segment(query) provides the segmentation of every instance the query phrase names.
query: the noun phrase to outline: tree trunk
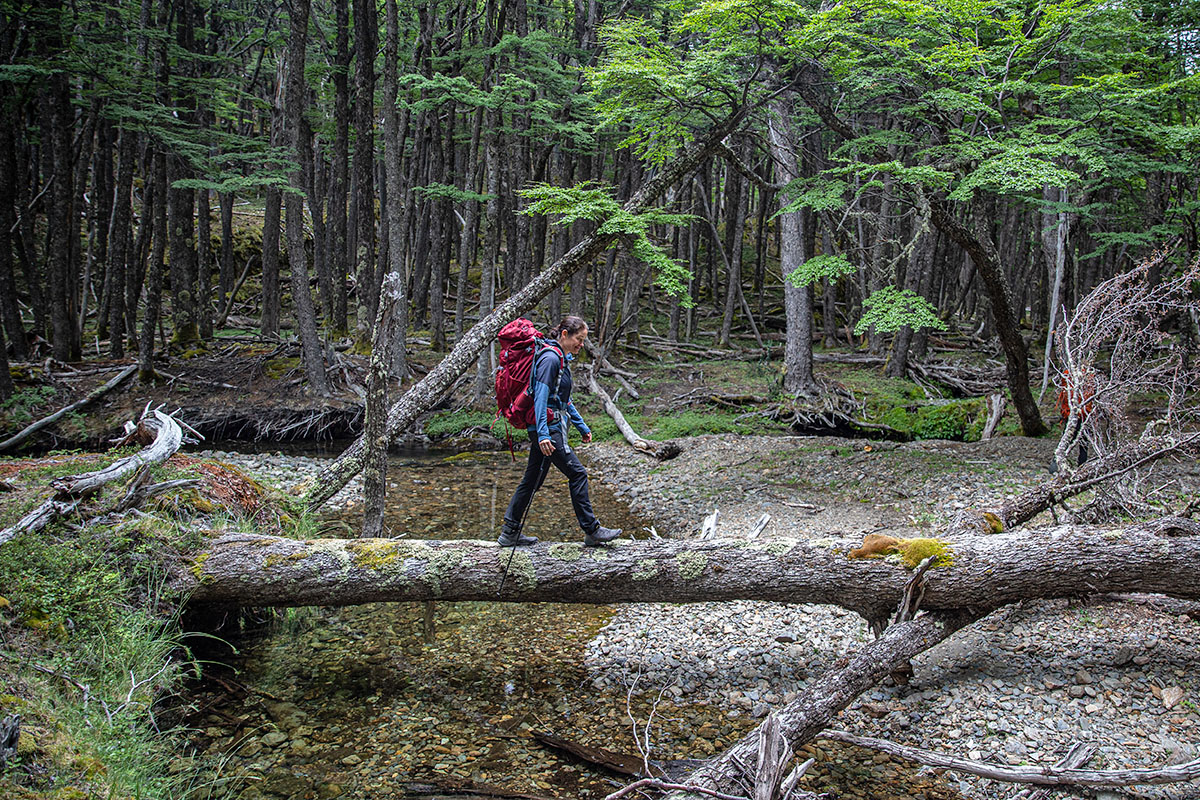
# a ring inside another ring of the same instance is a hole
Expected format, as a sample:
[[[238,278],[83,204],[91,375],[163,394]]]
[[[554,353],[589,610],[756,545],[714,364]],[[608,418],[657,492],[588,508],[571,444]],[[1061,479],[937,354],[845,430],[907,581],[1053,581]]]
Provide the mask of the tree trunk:
[[[466,297],[468,289],[469,268],[474,264],[478,243],[479,202],[474,199],[469,199],[464,202],[464,218],[458,252],[459,268],[456,284],[455,315],[455,327],[454,336],[455,342],[460,340],[466,327],[465,322]],[[480,168],[479,147],[483,117],[483,109],[476,109],[473,115],[471,140],[467,155],[467,176],[464,183],[464,191],[474,193],[479,191]]]
[[[5,111],[0,112],[0,316],[8,341],[12,346],[16,360],[23,361],[29,358],[28,342],[21,318],[17,292],[13,257],[14,237],[16,226],[16,187],[15,161],[12,151],[15,146],[12,134],[13,117],[7,109],[8,97],[3,97]],[[0,381],[7,380],[11,389],[11,377],[8,373],[6,359],[4,376],[0,377]]]
[[[348,303],[346,280],[349,270],[347,203],[349,164],[349,72],[351,57],[349,43],[349,0],[334,0],[335,16],[335,61],[333,73],[334,95],[334,136],[330,185],[327,204],[328,226],[328,264],[335,281],[335,307],[332,326],[335,331],[344,332],[348,330]]]
[[[1028,354],[1011,301],[1009,289],[1004,279],[1003,270],[980,211],[975,205],[971,207],[972,228],[968,228],[953,216],[943,200],[931,204],[932,219],[935,225],[967,252],[986,288],[1001,345],[1005,354],[1008,385],[1025,436],[1039,436],[1047,431],[1031,392],[1029,383]]]
[[[74,271],[72,238],[78,236],[78,218],[70,213],[73,204],[71,134],[74,117],[69,82],[65,73],[56,73],[48,79],[45,116],[49,123],[48,145],[52,175],[49,195],[48,232],[46,260],[52,334],[51,343],[54,357],[63,362],[78,360],[81,354],[73,319],[70,284]]]
[[[393,351],[397,338],[395,330],[405,299],[404,282],[399,272],[394,271],[387,274],[381,284],[379,308],[374,328],[367,391],[363,437],[367,445],[363,482],[364,516],[361,537],[373,539],[382,535],[386,496],[386,466],[388,442],[386,427],[388,382],[394,357]],[[387,0],[388,6],[389,24],[395,8],[394,0]]]
[[[404,213],[402,159],[399,113],[396,107],[399,34],[398,10],[396,0],[385,0],[386,33],[384,63],[384,150],[387,196],[385,214],[389,222],[388,231],[389,244],[388,257],[390,272],[398,276],[399,286],[388,290],[398,294],[396,313],[398,317],[394,330],[396,341],[387,343],[393,359],[386,362],[399,378],[404,378],[408,372],[406,357],[407,300],[405,293],[404,232],[401,223]],[[379,314],[377,314],[375,339],[378,339]]]
[[[168,188],[169,241],[169,258],[171,285],[172,343],[182,345],[196,341],[199,337],[196,309],[196,271],[195,266],[196,252],[193,246],[194,226],[194,190],[186,188]],[[172,180],[187,177],[188,170],[181,159],[170,155],[167,161],[171,164]]]
[[[236,279],[234,259],[234,242],[233,213],[235,198],[234,192],[220,192],[219,197],[221,232],[221,249],[219,269],[217,299],[217,308],[222,309],[226,306],[227,298],[233,291],[233,284]]]
[[[310,0],[292,0],[289,41],[287,53],[286,124],[292,155],[298,163],[289,176],[290,191],[287,196],[287,240],[293,307],[306,377],[311,390],[323,398],[330,394],[321,345],[317,330],[315,310],[310,290],[304,224],[304,197],[305,183],[302,165],[310,146],[303,118],[307,91],[304,75]]]
[[[838,605],[872,620],[884,619],[896,608],[913,573],[901,564],[875,559],[849,559],[846,552],[860,545],[857,540],[803,539],[748,543],[744,540],[624,541],[598,551],[571,542],[520,548],[501,597],[497,597],[509,550],[482,541],[422,541],[404,538],[299,540],[232,532],[211,542],[190,564],[175,571],[175,582],[193,602],[259,606],[346,605],[374,602],[444,600],[589,603],[754,600]],[[1160,593],[1186,599],[1200,599],[1200,536],[1142,526],[1120,530],[1067,526],[995,535],[965,535],[946,542],[953,564],[927,571],[922,610],[991,609],[1020,600],[1112,592]]]
[[[879,638],[852,656],[846,665],[823,676],[807,686],[800,696],[773,714],[782,735],[794,749],[816,736],[839,712],[896,669],[983,615],[978,611],[958,611],[923,615],[918,618],[890,628]],[[746,735],[733,747],[707,762],[686,779],[687,785],[730,794],[738,793],[743,775],[756,773],[761,726]],[[708,797],[704,794],[676,792],[666,796],[671,800]]]
[[[119,136],[117,169],[113,215],[110,225],[110,246],[108,264],[109,301],[108,306],[108,325],[110,341],[110,355],[114,358],[122,358],[125,352],[126,316],[126,288],[129,257],[129,246],[132,242],[132,187],[137,149],[137,134],[131,129],[123,129]]]
[[[9,369],[6,338],[2,328],[0,328],[0,401],[4,401],[11,397],[15,389]],[[5,243],[0,238],[0,245]]]
[[[814,377],[812,342],[813,329],[811,284],[795,285],[789,277],[807,261],[805,221],[812,225],[811,214],[798,210],[779,215],[780,237],[780,268],[783,275],[786,328],[784,391],[792,395],[818,393],[818,387]],[[801,169],[797,155],[799,144],[790,119],[794,103],[785,96],[772,103],[769,125],[770,150],[780,182],[789,183],[801,177]],[[789,199],[780,194],[781,205],[786,206]]]
[[[197,246],[196,250],[197,270],[197,283],[196,310],[200,339],[207,341],[213,338],[212,295],[212,273],[211,221],[210,190],[201,188],[197,194]]]
[[[917,230],[913,234],[917,240],[913,245],[903,284],[903,289],[919,293],[928,271],[932,269],[934,237],[933,232],[929,230],[927,214],[922,214],[916,223]],[[911,326],[905,325],[895,335],[885,371],[885,377],[904,378],[907,373],[910,347],[915,333]]]
[[[1058,319],[1063,276],[1066,260],[1066,242],[1068,231],[1068,216],[1063,209],[1056,214],[1042,213],[1042,250],[1047,264],[1052,266],[1051,289],[1043,361],[1043,369],[1039,399],[1044,395],[1049,382],[1051,358],[1054,336],[1054,330]],[[1046,187],[1043,192],[1043,198],[1048,201],[1053,200],[1065,205],[1067,198],[1066,188]]]
[[[279,189],[270,186],[265,192],[265,201],[262,244],[262,302],[260,322],[260,331],[262,336],[271,338],[278,337],[282,303],[279,267],[280,243],[280,227],[282,195]]]
[[[726,213],[727,236],[725,246],[728,256],[726,277],[727,281],[724,311],[719,339],[720,346],[731,347],[731,335],[734,315],[737,308],[740,289],[744,229],[746,220],[749,189],[748,181],[728,167],[726,180],[729,189],[726,193],[727,204]]]
[[[143,216],[148,218],[144,224],[154,221],[151,230],[152,245],[151,256],[147,268],[148,276],[144,318],[138,341],[139,353],[139,382],[147,383],[157,378],[153,364],[154,338],[161,312],[162,278],[164,266],[165,243],[167,236],[167,204],[166,155],[156,151],[153,158],[154,183],[153,188],[154,203],[151,209],[144,209]]]
[[[374,60],[378,30],[376,6],[374,0],[354,0],[356,67],[354,120],[355,138],[353,167],[355,180],[356,225],[355,248],[357,308],[356,323],[360,338],[365,340],[374,314],[378,288],[375,271],[374,133],[374,89],[375,83]]]

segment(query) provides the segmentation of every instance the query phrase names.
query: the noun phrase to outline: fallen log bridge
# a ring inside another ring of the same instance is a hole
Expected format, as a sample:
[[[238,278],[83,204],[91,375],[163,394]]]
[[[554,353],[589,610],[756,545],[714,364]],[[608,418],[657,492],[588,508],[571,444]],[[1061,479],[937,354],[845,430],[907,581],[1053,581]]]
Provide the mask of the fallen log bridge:
[[[843,539],[620,541],[606,548],[586,548],[577,543],[544,543],[514,551],[479,541],[421,541],[405,539],[334,539],[300,540],[245,534],[227,534],[214,539],[176,574],[176,583],[195,603],[248,606],[348,605],[386,601],[467,600],[580,603],[720,601],[742,599],[839,605],[871,619],[882,619],[895,609],[913,572],[893,559],[850,559],[847,554],[861,542]],[[926,572],[921,610],[989,609],[1028,598],[1074,596],[1105,592],[1154,593],[1200,600],[1200,539],[1194,521],[1169,519],[1124,529],[1072,526],[990,535],[967,535],[945,540],[945,563]]]

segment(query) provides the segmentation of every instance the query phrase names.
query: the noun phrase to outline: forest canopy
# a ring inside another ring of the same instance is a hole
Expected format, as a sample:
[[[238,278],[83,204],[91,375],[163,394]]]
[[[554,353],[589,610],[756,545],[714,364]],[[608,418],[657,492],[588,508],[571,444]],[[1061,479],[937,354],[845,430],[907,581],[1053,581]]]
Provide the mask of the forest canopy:
[[[137,351],[143,380],[154,378],[154,353],[201,346],[229,327],[300,338],[309,389],[329,393],[322,339],[367,342],[385,273],[402,275],[404,315],[397,335],[426,330],[439,351],[586,237],[600,235],[606,248],[542,299],[541,314],[585,313],[602,340],[617,333],[636,343],[641,308],[669,311],[671,340],[695,334],[707,309],[720,316],[718,342],[728,344],[735,330],[770,328],[782,294],[787,339],[833,343],[843,328],[865,336],[876,354],[892,339],[890,373],[923,354],[930,329],[961,328],[998,339],[1008,365],[1009,386],[1026,434],[1044,429],[1028,390],[1029,349],[1091,288],[1167,246],[1167,272],[1193,261],[1198,249],[1197,96],[1200,7],[1196,2],[949,2],[861,0],[819,4],[764,0],[670,3],[393,2],[298,0],[291,2],[0,2],[0,114],[0,314],[7,352],[20,362],[47,348],[57,360],[78,360],[85,341],[115,357]],[[643,209],[624,208],[637,189],[672,165],[680,173]],[[808,385],[802,354],[786,364],[792,390]],[[709,137],[717,144],[691,161],[681,148]]]

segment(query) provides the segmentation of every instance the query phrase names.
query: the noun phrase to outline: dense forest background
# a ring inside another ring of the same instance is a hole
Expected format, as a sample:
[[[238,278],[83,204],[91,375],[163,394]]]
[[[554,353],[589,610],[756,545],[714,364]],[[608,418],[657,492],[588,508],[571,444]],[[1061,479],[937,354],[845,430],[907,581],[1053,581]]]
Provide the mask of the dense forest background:
[[[403,277],[396,374],[405,375],[403,338],[416,330],[440,351],[579,242],[600,235],[609,246],[541,300],[541,320],[579,312],[591,321],[593,339],[638,345],[646,310],[670,317],[665,339],[786,339],[785,390],[812,390],[812,344],[864,340],[896,376],[925,353],[929,331],[946,325],[1000,343],[1024,432],[1042,431],[1027,372],[1059,316],[1094,286],[1166,247],[1150,281],[1194,260],[1198,251],[1200,2],[894,2],[867,0],[818,5],[772,0],[709,3],[347,0],[4,3],[0,4],[0,315],[7,359],[140,356],[142,380],[154,380],[154,353],[202,347],[232,327],[301,339],[310,391],[326,395],[333,344],[368,346],[385,273]],[[654,211],[620,205],[654,176],[668,176]],[[476,395],[486,395],[493,354],[479,362]],[[13,391],[8,369],[1,369],[0,398]]]

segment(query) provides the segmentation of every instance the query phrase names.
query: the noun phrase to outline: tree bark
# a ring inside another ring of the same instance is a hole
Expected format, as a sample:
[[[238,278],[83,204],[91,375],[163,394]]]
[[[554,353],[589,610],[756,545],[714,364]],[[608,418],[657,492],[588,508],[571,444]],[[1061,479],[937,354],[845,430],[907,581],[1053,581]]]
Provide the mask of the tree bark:
[[[109,288],[108,323],[111,358],[122,358],[125,352],[126,316],[126,289],[129,254],[129,246],[132,242],[132,186],[135,168],[137,136],[134,130],[128,128],[119,132],[118,159],[113,214],[110,224],[110,243],[107,281]]]
[[[973,205],[971,210],[972,228],[968,228],[951,214],[944,200],[931,203],[932,219],[935,225],[967,252],[986,288],[998,334],[1005,356],[1008,385],[1024,436],[1039,436],[1048,430],[1041,417],[1030,389],[1027,347],[1022,337],[1003,270],[979,209]]]
[[[394,300],[399,316],[393,330],[397,342],[388,344],[389,351],[395,360],[385,362],[401,379],[408,374],[406,347],[407,304],[404,262],[404,231],[400,222],[404,215],[401,140],[399,113],[396,107],[399,36],[398,10],[396,0],[385,0],[386,31],[383,84],[384,88],[384,149],[387,195],[385,214],[388,221],[388,258],[390,271],[397,276],[399,284],[388,290],[399,294]],[[379,315],[377,314],[375,339],[378,340]],[[388,302],[381,296],[381,302]]]
[[[0,97],[4,110],[0,112],[0,318],[17,361],[27,360],[29,353],[28,343],[19,308],[13,257],[14,233],[16,229],[16,166],[12,151],[15,146],[12,127],[15,123],[14,116],[7,108],[10,101],[4,92]],[[5,374],[11,387],[11,376],[8,376],[6,361]]]
[[[741,282],[743,241],[750,185],[747,181],[730,166],[727,170],[727,206],[727,232],[725,250],[728,256],[726,264],[726,290],[724,310],[719,338],[719,346],[729,348],[734,315],[737,308]],[[716,218],[710,218],[710,224],[716,225]]]
[[[364,516],[361,534],[365,539],[382,536],[386,494],[386,460],[388,441],[386,430],[387,398],[388,381],[394,357],[393,350],[397,338],[394,330],[405,300],[404,282],[399,272],[392,271],[385,276],[381,286],[379,306],[374,329],[368,381],[363,437],[367,444],[368,451],[365,462],[363,483],[364,505]],[[389,0],[389,14],[394,8],[393,0]]]
[[[78,218],[71,213],[73,204],[71,134],[74,116],[68,79],[65,73],[56,73],[50,78],[46,97],[47,105],[44,115],[49,121],[48,149],[51,155],[50,198],[48,219],[47,266],[53,356],[60,361],[74,361],[80,358],[80,348],[73,319],[70,284],[74,270],[72,236],[78,237]]]
[[[172,342],[178,345],[193,342],[199,339],[196,297],[196,251],[193,245],[195,197],[193,189],[179,188],[168,188],[169,256],[172,320]],[[189,170],[180,157],[168,156],[173,180],[188,177]]]
[[[246,534],[228,534],[212,542],[174,577],[193,602],[259,606],[342,605],[391,601],[470,600],[583,603],[720,601],[741,599],[832,604],[854,610],[868,619],[884,619],[896,608],[912,575],[903,565],[879,559],[848,559],[847,552],[861,543],[855,540],[781,540],[624,541],[599,551],[574,543],[541,544],[518,550],[501,598],[496,598],[509,552],[491,543],[475,541],[419,541],[408,539],[296,540]],[[1010,534],[960,536],[947,541],[954,563],[928,571],[921,607],[926,610],[988,609],[1024,599],[1110,592],[1159,593],[1187,599],[1200,599],[1200,538],[1169,524],[1118,529],[1068,526]]]
[[[789,275],[802,266],[810,254],[805,252],[804,210],[780,214],[780,268],[783,275],[786,328],[784,391],[791,394],[817,394],[818,387],[814,376],[812,342],[813,326],[811,285],[797,286],[789,279]],[[796,151],[799,145],[790,120],[793,105],[786,96],[771,104],[769,126],[770,150],[781,182],[790,183],[802,175]],[[780,193],[781,205],[786,206],[789,199]]]
[[[349,72],[351,57],[349,43],[349,0],[334,0],[335,14],[335,62],[333,72],[334,96],[334,136],[330,186],[328,194],[328,264],[335,281],[335,309],[332,323],[335,331],[342,332],[348,330],[348,318],[346,280],[349,270],[347,202],[349,163]]]
[[[151,232],[152,244],[150,261],[147,267],[148,274],[145,311],[139,336],[139,382],[146,383],[156,378],[153,362],[155,333],[161,313],[162,277],[164,266],[165,243],[167,236],[167,202],[166,155],[157,150],[153,156],[154,181],[153,186],[153,206],[142,213],[148,224],[152,218]]]
[[[374,132],[374,92],[375,82],[374,61],[378,31],[377,13],[374,0],[353,0],[356,60],[354,124],[355,134],[353,167],[356,190],[354,197],[356,208],[355,216],[357,229],[355,239],[356,289],[357,296],[356,323],[360,337],[365,341],[376,306],[378,287],[375,270]]]
[[[324,398],[330,394],[321,345],[317,331],[315,310],[310,290],[304,227],[304,209],[305,183],[302,165],[309,145],[303,118],[306,90],[304,70],[310,0],[292,0],[290,31],[287,59],[286,107],[288,135],[293,157],[297,162],[289,177],[290,192],[287,197],[287,214],[286,218],[289,270],[291,281],[292,298],[297,330],[301,343],[302,359],[308,384],[315,393]]]

